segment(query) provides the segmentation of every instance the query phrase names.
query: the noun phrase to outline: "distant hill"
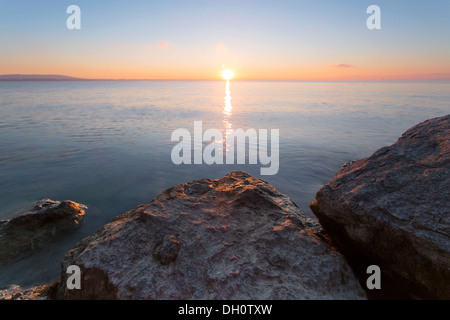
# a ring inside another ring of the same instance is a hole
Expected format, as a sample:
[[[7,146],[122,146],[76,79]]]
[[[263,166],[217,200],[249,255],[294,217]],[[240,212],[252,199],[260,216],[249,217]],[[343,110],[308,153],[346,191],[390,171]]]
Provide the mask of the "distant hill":
[[[16,74],[9,74],[5,75],[0,75],[0,81],[79,81],[88,80],[86,79],[73,77],[61,75],[46,75],[34,74],[30,75]]]

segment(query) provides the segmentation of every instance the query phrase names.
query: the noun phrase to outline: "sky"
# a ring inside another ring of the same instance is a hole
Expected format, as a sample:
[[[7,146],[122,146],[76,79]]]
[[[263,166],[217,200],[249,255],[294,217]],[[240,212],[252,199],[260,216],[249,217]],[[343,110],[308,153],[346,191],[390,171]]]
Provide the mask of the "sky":
[[[150,79],[219,80],[221,71],[225,68],[235,70],[235,80],[343,80],[347,81],[394,80],[450,80],[450,0],[429,0],[425,1],[407,0],[315,0],[311,1],[293,0],[227,0],[189,0],[140,1],[64,0],[0,0],[0,74],[56,74],[95,79]],[[81,11],[81,30],[69,30],[65,24],[70,15],[66,11],[69,5],[78,5]],[[370,15],[366,11],[371,4],[381,8],[381,30],[370,30],[365,23]]]

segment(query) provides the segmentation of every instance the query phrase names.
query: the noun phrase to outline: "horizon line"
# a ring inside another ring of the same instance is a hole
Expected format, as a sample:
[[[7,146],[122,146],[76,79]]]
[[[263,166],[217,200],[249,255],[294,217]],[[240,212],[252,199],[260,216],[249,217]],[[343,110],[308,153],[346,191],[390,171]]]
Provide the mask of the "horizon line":
[[[56,74],[2,74],[0,77],[0,81],[4,82],[9,81],[18,81],[16,82],[25,81],[227,81],[227,80],[216,78],[205,79],[185,78],[164,79],[152,78],[144,79],[110,78],[85,78]],[[348,79],[297,79],[253,79],[232,79],[229,81],[274,81],[297,82],[449,82],[450,78],[448,79],[393,79]]]
[[[134,82],[143,81],[141,82],[149,81],[147,82],[154,81],[197,81],[201,82],[212,81],[228,81],[228,80],[216,79],[87,79],[82,78],[70,80],[66,79],[0,79],[0,82],[90,82],[88,81],[97,82],[105,82],[109,81],[126,82],[124,81]],[[248,81],[259,82],[450,82],[450,79],[441,80],[437,79],[431,79],[433,80],[425,79],[407,80],[403,79],[391,80],[329,80],[325,79],[321,80],[309,80],[275,79],[236,79],[234,80],[229,80],[233,82],[243,82]]]

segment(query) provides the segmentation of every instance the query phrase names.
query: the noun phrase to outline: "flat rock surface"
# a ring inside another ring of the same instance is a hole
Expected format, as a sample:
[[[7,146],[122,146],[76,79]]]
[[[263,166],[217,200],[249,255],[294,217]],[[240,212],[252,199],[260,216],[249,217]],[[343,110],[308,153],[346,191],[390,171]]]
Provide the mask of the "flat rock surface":
[[[165,191],[149,204],[141,205],[117,218],[81,242],[65,256],[62,267],[61,279],[57,294],[58,299],[365,299],[365,294],[343,257],[322,239],[320,225],[304,215],[290,199],[266,182],[238,170],[218,180],[203,179],[175,186]],[[81,290],[68,290],[66,284],[69,276],[66,272],[68,265],[78,265],[81,270]]]
[[[386,279],[412,297],[450,299],[450,115],[423,122],[406,131],[395,144],[380,149],[368,158],[346,164],[334,178],[319,190],[311,207],[328,233],[349,260],[359,268],[359,272],[364,272],[363,267],[373,263],[379,265]]]
[[[66,232],[77,227],[84,216],[87,207],[81,204],[71,201],[56,201],[48,199],[44,199],[37,202],[33,209],[9,220],[0,220],[0,265],[13,260],[37,248],[41,248],[49,244]]]

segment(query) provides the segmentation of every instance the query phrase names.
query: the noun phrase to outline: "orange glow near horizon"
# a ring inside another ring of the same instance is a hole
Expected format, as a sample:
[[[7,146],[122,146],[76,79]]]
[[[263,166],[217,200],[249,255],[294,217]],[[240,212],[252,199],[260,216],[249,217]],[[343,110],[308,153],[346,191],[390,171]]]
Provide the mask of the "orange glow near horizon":
[[[252,61],[244,55],[240,58],[233,59],[233,64],[238,65],[238,73],[233,70],[225,69],[218,72],[219,61],[204,61],[191,65],[186,61],[173,59],[170,64],[158,64],[139,59],[123,62],[119,59],[111,59],[105,58],[101,61],[82,60],[75,64],[67,64],[54,58],[51,62],[47,57],[40,56],[40,64],[31,60],[25,62],[17,61],[8,64],[6,60],[0,62],[1,74],[57,74],[88,79],[131,80],[238,80],[250,81],[252,80],[295,81],[405,81],[450,80],[450,74],[441,68],[441,64],[431,62],[419,64],[404,59],[402,64],[377,63],[368,67],[361,61],[345,64],[329,62],[325,63],[319,62],[309,64],[298,62],[291,64],[287,61],[278,62],[268,61],[266,65],[258,61]]]

